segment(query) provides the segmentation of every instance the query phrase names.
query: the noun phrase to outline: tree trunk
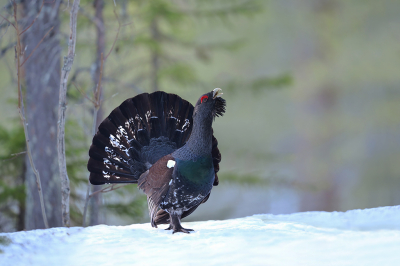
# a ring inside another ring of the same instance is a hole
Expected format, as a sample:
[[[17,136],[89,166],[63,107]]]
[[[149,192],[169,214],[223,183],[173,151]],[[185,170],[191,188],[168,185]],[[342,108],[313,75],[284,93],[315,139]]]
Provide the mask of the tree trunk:
[[[46,2],[40,12],[41,1],[23,1],[25,29],[32,22],[40,11],[39,15],[29,30],[23,34],[23,46],[25,50],[25,59],[31,53],[49,30],[54,27],[25,63],[24,67],[26,86],[26,118],[29,125],[30,144],[35,165],[40,174],[43,194],[48,221],[50,227],[62,226],[60,180],[58,174],[57,147],[57,114],[60,74],[60,58],[61,48],[59,42],[59,12],[60,0],[56,0],[52,2]],[[25,229],[33,229],[44,228],[44,224],[39,199],[38,191],[34,174],[27,157],[26,162],[27,171],[25,176],[26,188],[26,202]]]

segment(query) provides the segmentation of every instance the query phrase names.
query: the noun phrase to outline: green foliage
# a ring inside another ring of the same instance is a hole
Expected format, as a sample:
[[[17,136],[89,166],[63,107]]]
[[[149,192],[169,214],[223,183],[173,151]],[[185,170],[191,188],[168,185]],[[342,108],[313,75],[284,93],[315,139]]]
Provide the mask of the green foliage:
[[[130,221],[141,221],[141,219],[140,218],[144,216],[145,212],[147,209],[147,202],[146,198],[143,194],[141,197],[135,198],[127,203],[122,204],[120,203],[115,203],[113,204],[109,203],[104,205],[104,206],[107,210],[108,211],[116,215],[124,217],[128,217]]]
[[[268,88],[277,88],[286,87],[292,84],[293,80],[292,81],[292,76],[288,74],[278,76],[274,77],[265,77],[257,79],[256,79],[251,82],[249,87],[254,91],[259,91]]]
[[[25,150],[25,143],[24,132],[22,126],[15,126],[15,125],[10,129],[4,127],[0,125],[0,143],[2,147],[0,151],[0,160],[11,160],[12,158],[11,154],[15,154],[21,152]]]
[[[197,79],[197,77],[195,71],[192,67],[191,65],[182,62],[173,64],[169,67],[165,68],[161,71],[159,76],[161,79],[165,77],[169,81],[175,83],[179,85],[186,86],[196,83]]]
[[[237,18],[239,16],[245,16],[250,17],[258,13],[262,10],[263,5],[261,0],[258,1],[256,0],[241,1],[237,0],[219,0],[215,1],[211,0],[194,1],[196,8],[193,12],[193,14],[200,18],[203,18],[209,20],[214,18],[220,20]]]
[[[133,221],[138,222],[143,222],[143,218],[147,211],[147,199],[145,195],[138,190],[136,185],[128,185],[104,195],[106,202],[103,206],[105,210],[114,214],[120,217],[124,217],[128,218],[131,223]],[[111,193],[114,193],[113,201],[107,200],[112,197]],[[117,195],[115,198],[116,193]]]
[[[1,178],[0,183],[0,206],[2,206],[2,213],[4,216],[2,222],[18,224],[19,214],[24,209],[25,203],[24,169],[24,154],[16,155],[25,151],[25,140],[23,128],[19,125],[15,125],[10,129],[0,126],[0,174]],[[0,228],[10,226],[6,224],[0,224]]]
[[[221,182],[236,183],[234,184],[246,185],[257,186],[261,185],[268,186],[269,184],[270,183],[268,179],[263,178],[258,175],[254,174],[250,174],[240,175],[236,173],[228,172],[229,173],[225,172],[226,173],[218,173],[218,176]]]
[[[0,236],[0,245],[2,245],[6,246],[10,244],[11,242],[11,241],[8,237],[4,236]]]
[[[19,202],[24,202],[25,200],[25,193],[24,189],[25,189],[24,185],[22,184],[11,186],[2,180],[0,180],[0,190],[1,188],[0,197],[0,204],[5,203],[10,200],[16,200]]]
[[[7,246],[11,244],[12,242],[8,237],[4,236],[0,236],[0,246]],[[0,249],[0,254],[3,253],[4,253],[4,251]]]
[[[299,189],[310,191],[315,190],[315,186],[311,185],[306,187],[304,186],[300,187],[300,185],[293,180],[287,177],[274,174],[271,174],[265,177],[257,173],[249,173],[239,174],[235,172],[223,172],[217,174],[221,183],[224,184],[228,183],[242,186],[265,187],[295,187]]]
[[[171,26],[179,27],[184,19],[186,18],[185,14],[180,10],[179,10],[177,5],[174,5],[171,1],[159,0],[155,0],[151,1],[137,1],[143,3],[140,8],[141,10],[141,16],[143,17],[144,21],[150,24],[156,19],[158,19],[162,22],[164,22]]]
[[[69,119],[66,122],[65,139],[66,147],[67,168],[68,174],[73,186],[78,186],[82,184],[87,183],[87,179],[85,174],[87,174],[86,169],[85,170],[88,157],[88,146],[87,148],[88,139],[84,132],[81,128],[77,120]]]
[[[293,84],[293,80],[291,74],[284,74],[273,77],[262,77],[251,80],[244,81],[242,80],[230,79],[223,83],[222,87],[231,94],[238,90],[248,90],[253,92],[258,93],[264,90],[278,89],[288,87]]]

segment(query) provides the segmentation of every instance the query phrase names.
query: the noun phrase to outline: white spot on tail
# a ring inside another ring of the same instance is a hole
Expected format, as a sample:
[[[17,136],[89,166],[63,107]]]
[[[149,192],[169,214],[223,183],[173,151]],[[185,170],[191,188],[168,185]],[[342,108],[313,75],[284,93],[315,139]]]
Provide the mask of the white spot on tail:
[[[182,127],[182,131],[180,132],[185,131],[186,131],[190,125],[189,119],[185,119],[185,122],[183,126]]]
[[[172,160],[169,160],[167,163],[167,167],[170,168],[174,167],[176,162]]]

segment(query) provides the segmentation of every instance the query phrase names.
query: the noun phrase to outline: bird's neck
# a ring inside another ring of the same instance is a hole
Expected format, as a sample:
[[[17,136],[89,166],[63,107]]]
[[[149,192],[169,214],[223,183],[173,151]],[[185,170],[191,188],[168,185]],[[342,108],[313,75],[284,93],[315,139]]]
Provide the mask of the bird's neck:
[[[184,146],[180,149],[181,151],[177,150],[173,156],[183,159],[193,159],[204,156],[211,156],[212,146],[212,117],[207,117],[200,120],[194,118],[192,131],[190,136],[188,140]]]

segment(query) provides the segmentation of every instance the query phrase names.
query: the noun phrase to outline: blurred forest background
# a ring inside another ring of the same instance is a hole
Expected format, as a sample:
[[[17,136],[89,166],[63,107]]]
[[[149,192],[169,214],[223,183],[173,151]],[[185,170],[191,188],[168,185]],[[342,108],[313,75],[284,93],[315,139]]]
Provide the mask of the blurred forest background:
[[[140,93],[161,90],[177,94],[193,103],[203,94],[217,87],[222,88],[227,102],[227,114],[216,120],[213,127],[221,149],[220,186],[214,187],[210,200],[184,221],[234,218],[260,213],[282,214],[303,211],[338,211],[400,204],[400,48],[400,1],[292,0],[203,0],[131,0],[81,0],[78,17],[76,54],[69,78],[66,133],[66,146],[68,173],[71,181],[71,224],[81,226],[88,176],[86,168],[94,118],[93,93],[101,77],[102,104],[97,115],[97,124],[124,100]],[[62,59],[67,54],[69,31],[69,10],[73,1],[47,1],[41,9],[42,1],[19,0],[18,5],[18,23],[23,30],[34,22],[21,38],[24,47],[23,88],[34,160],[41,175],[45,204],[50,226],[61,226],[61,196],[56,143],[58,97]],[[17,37],[13,26],[13,6],[10,1],[0,0],[0,232],[44,228],[35,180],[26,153],[24,134],[18,114],[17,78],[14,49]],[[121,225],[149,221],[145,196],[132,184],[114,191],[99,194],[90,199],[88,224]],[[100,74],[102,52],[104,69]],[[101,189],[93,186],[92,191]]]

